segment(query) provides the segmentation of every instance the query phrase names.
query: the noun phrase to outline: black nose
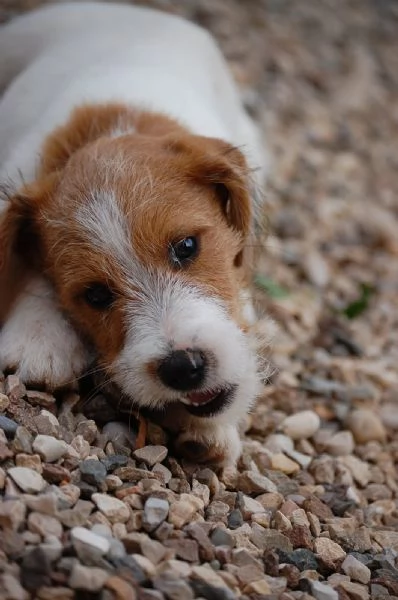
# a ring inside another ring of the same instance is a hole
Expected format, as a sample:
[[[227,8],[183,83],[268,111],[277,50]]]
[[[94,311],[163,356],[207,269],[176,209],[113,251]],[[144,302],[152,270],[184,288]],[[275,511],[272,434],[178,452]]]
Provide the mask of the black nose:
[[[206,361],[203,353],[196,350],[177,350],[172,352],[169,356],[162,361],[158,369],[158,374],[162,382],[169,387],[176,390],[185,391],[194,390],[203,382],[205,375]]]

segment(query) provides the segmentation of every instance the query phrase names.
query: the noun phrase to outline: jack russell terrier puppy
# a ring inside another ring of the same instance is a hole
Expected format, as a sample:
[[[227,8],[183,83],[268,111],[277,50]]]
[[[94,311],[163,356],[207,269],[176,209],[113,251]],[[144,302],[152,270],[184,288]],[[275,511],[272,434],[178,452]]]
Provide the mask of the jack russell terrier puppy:
[[[77,381],[93,361],[136,407],[157,410],[176,408],[177,446],[196,442],[206,449],[202,458],[233,466],[241,452],[237,423],[246,414],[261,389],[262,366],[250,331],[254,320],[248,289],[251,274],[247,264],[262,196],[254,192],[264,177],[267,160],[255,127],[242,108],[236,88],[219,49],[206,31],[177,17],[139,7],[81,2],[48,6],[21,17],[0,28],[0,180],[5,191],[0,202],[0,371],[15,371],[23,381],[56,390]]]

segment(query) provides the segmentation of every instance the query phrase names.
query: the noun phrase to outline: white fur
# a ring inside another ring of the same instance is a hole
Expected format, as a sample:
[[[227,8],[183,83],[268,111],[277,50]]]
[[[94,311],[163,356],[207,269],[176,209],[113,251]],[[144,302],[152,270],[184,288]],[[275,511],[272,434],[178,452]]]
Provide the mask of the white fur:
[[[55,4],[26,15],[0,28],[0,91],[4,91],[0,104],[0,180],[34,181],[43,141],[56,127],[65,123],[73,109],[83,103],[119,102],[163,113],[177,119],[193,133],[219,138],[238,146],[256,172],[256,183],[261,182],[267,169],[267,158],[254,125],[242,109],[237,91],[221,53],[208,33],[193,24],[171,15],[137,7],[89,2]],[[234,403],[213,420],[187,416],[179,441],[197,440],[209,445],[215,444],[225,455],[224,464],[233,464],[241,450],[235,423],[249,408],[260,388],[255,354],[245,336],[228,316],[220,300],[183,282],[182,277],[167,277],[161,272],[150,272],[132,257],[130,237],[114,198],[105,190],[100,190],[76,215],[76,221],[87,233],[92,244],[113,254],[123,267],[127,296],[130,300],[126,315],[128,333],[124,347],[112,366],[115,381],[142,405],[158,406],[178,401],[181,395],[166,388],[147,374],[145,367],[148,361],[161,359],[172,349],[195,346],[214,355],[216,359],[203,388],[212,389],[225,385],[236,385]],[[51,388],[67,384],[86,368],[89,358],[74,331],[57,308],[52,292],[42,279],[34,279],[17,302],[0,333],[0,370],[15,367],[23,380],[45,383]],[[119,122],[109,134],[114,138],[131,131]],[[123,163],[115,156],[113,169],[123,169]]]
[[[29,283],[11,311],[5,324],[0,330],[0,371],[17,367],[16,372],[22,380],[43,384],[50,389],[54,389],[64,386],[71,386],[75,383],[76,379],[89,364],[89,357],[87,352],[75,332],[56,306],[51,288],[40,278],[34,278]]]
[[[233,403],[229,408],[218,416],[217,420],[226,422],[237,421],[246,413],[259,390],[257,360],[248,345],[247,338],[229,317],[220,300],[210,297],[177,277],[156,272],[150,272],[137,264],[131,276],[135,291],[127,309],[127,320],[128,328],[124,347],[112,368],[114,379],[127,394],[131,393],[139,405],[154,408],[160,408],[169,402],[175,402],[184,395],[180,392],[171,390],[146,372],[146,364],[167,358],[172,350],[195,348],[215,357],[215,364],[210,360],[207,376],[201,389],[208,391],[237,385]]]

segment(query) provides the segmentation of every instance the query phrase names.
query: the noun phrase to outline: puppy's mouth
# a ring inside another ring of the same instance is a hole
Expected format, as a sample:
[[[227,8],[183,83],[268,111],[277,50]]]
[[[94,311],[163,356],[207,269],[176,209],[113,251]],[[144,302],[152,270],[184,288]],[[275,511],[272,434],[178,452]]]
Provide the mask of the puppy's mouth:
[[[209,417],[214,416],[226,409],[231,404],[236,386],[230,386],[230,387],[202,392],[193,392],[180,399],[183,404],[184,404],[187,411],[192,414],[199,417]]]

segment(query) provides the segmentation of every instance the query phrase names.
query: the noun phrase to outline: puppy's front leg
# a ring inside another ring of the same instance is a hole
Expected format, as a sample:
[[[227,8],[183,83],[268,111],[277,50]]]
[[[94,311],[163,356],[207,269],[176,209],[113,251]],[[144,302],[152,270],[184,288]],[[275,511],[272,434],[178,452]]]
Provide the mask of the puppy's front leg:
[[[29,281],[20,294],[10,312],[0,332],[0,371],[15,371],[23,382],[36,384],[45,387],[50,390],[66,386],[72,386],[88,365],[89,361],[88,353],[72,327],[57,308],[51,288],[45,280],[39,277],[34,277]]]
[[[241,453],[242,446],[239,434],[236,426],[218,423],[216,419],[206,418],[189,417],[190,422],[188,427],[179,434],[175,442],[175,448],[176,452],[192,462],[201,463],[208,463],[222,468],[231,467],[235,467],[238,459]]]
[[[222,467],[235,467],[241,452],[242,445],[236,424],[228,424],[224,418],[202,418],[191,415],[182,404],[170,405],[157,419],[160,425],[174,434],[174,449],[177,454],[195,463],[207,463]]]

